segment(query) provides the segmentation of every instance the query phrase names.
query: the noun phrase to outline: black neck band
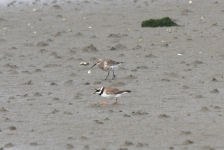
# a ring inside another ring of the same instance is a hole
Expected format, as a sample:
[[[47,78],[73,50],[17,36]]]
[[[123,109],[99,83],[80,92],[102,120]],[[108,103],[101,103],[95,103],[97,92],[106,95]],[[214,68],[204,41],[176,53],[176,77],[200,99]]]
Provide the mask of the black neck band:
[[[102,95],[104,91],[104,87],[103,87],[99,95],[101,96]]]

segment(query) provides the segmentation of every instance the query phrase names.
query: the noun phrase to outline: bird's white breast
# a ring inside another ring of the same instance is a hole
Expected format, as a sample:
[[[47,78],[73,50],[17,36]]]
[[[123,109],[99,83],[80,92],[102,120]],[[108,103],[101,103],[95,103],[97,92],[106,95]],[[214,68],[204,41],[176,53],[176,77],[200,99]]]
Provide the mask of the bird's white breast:
[[[113,93],[113,95],[111,94],[106,94],[104,91],[103,94],[100,96],[104,97],[111,98],[115,96]]]
[[[105,92],[100,96],[108,98],[119,97],[122,95],[120,94],[106,94]]]

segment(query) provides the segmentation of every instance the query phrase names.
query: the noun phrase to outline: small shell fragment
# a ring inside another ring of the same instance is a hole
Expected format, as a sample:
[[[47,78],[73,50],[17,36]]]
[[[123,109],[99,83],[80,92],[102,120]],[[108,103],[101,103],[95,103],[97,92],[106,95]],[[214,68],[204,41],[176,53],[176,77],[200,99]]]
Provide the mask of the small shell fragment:
[[[81,62],[80,65],[84,65],[85,66],[89,65],[89,63],[85,62]]]
[[[192,2],[193,1],[189,1],[190,5]]]
[[[91,70],[89,70],[88,73],[89,75],[91,72]]]
[[[183,54],[176,54],[180,56],[181,55]]]

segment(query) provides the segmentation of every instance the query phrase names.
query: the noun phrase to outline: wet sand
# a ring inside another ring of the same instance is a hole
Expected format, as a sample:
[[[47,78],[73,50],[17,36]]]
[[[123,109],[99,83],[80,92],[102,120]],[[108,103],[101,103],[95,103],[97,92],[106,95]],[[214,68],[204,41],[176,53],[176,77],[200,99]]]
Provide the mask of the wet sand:
[[[224,88],[223,67],[224,59],[223,42],[224,22],[223,18],[224,12],[224,2],[220,0],[216,1],[193,1],[191,5],[188,1],[165,1],[155,0],[151,1],[137,0],[114,1],[110,0],[100,1],[60,2],[45,3],[35,2],[31,6],[21,2],[17,5],[11,4],[6,7],[1,7],[0,23],[1,27],[0,34],[0,63],[0,88],[0,149],[21,150],[27,149],[32,150],[92,149],[101,150],[130,150],[134,149],[167,150],[171,149],[182,150],[223,150],[224,131],[223,126],[224,122],[223,113]],[[115,106],[115,99],[102,106],[98,104],[108,99],[93,94],[95,87],[108,86],[133,91],[117,99],[119,106]],[[98,58],[107,58],[125,63],[115,72],[117,79],[112,81],[112,74],[105,80],[107,73],[96,67],[92,68],[90,74],[86,73]],[[141,22],[152,18],[156,19],[169,16],[183,27],[157,28],[141,28]],[[80,62],[89,62],[88,66],[80,65]]]

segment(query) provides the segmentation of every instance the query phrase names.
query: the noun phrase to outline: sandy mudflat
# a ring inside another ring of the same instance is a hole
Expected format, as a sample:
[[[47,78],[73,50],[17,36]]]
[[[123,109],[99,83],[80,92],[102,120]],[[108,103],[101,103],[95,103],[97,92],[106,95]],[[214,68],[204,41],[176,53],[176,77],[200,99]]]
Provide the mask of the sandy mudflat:
[[[224,144],[224,64],[224,1],[220,0],[213,1],[195,0],[190,5],[188,0],[155,0],[151,1],[141,0],[91,0],[87,1],[73,1],[44,3],[36,2],[29,6],[25,3],[11,4],[5,7],[1,5],[0,14],[0,133],[0,150],[82,150],[133,150],[137,149],[154,150],[224,150]],[[107,58],[125,62],[115,73],[118,78],[114,81],[104,80],[107,74],[97,67],[91,69],[91,74],[86,73],[98,58]],[[115,106],[115,100],[110,100],[109,104],[99,106],[98,104],[108,99],[93,94],[95,87],[109,86],[133,91],[118,99],[119,105]],[[153,18],[161,18],[169,16],[183,27],[159,28],[140,28],[141,21]],[[80,65],[80,62],[87,62],[91,64],[87,66]]]

